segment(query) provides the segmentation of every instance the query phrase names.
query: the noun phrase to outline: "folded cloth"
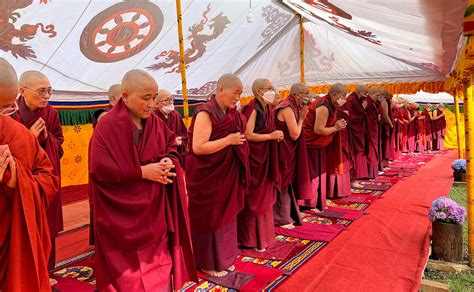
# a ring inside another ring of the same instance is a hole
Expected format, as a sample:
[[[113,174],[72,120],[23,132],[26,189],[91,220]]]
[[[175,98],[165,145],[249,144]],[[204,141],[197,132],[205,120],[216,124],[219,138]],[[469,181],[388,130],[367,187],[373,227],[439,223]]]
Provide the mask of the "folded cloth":
[[[235,289],[240,289],[240,287],[245,285],[247,284],[257,276],[255,274],[251,274],[239,271],[236,268],[236,270],[232,272],[228,272],[228,274],[222,277],[216,277],[208,275],[204,279],[208,281],[224,287]]]
[[[341,225],[337,224],[326,225],[324,224],[315,224],[304,222],[302,226],[297,226],[292,229],[286,229],[279,227],[275,227],[276,233],[287,236],[298,238],[318,241],[329,242],[333,240],[345,227]]]
[[[285,273],[288,272],[287,271],[255,264],[251,262],[244,262],[238,259],[235,263],[236,269],[250,274],[254,274],[256,277],[245,285],[241,286],[239,290],[244,292],[259,291],[263,291],[267,285],[273,282]]]

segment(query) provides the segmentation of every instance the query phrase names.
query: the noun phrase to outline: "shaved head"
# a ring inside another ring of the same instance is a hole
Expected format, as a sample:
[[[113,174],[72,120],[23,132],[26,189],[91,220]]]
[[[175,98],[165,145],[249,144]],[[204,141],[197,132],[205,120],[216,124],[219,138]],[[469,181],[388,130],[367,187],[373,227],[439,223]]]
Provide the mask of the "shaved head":
[[[127,72],[122,79],[121,86],[123,101],[128,109],[131,116],[135,123],[139,123],[140,119],[145,119],[149,117],[153,111],[158,93],[158,85],[154,78],[148,73],[142,70],[135,69]]]
[[[219,92],[219,89],[229,89],[235,87],[242,86],[242,83],[239,77],[233,74],[229,73],[222,75],[218,80],[217,85],[217,89]]]
[[[4,59],[0,57],[0,111],[4,107],[10,105],[14,103],[18,94],[18,90],[19,84],[16,72],[12,66]]]
[[[108,94],[109,102],[111,106],[115,106],[119,100],[121,96],[121,85],[119,84],[114,84],[110,86],[108,90]]]
[[[260,78],[254,81],[252,85],[252,90],[253,94],[255,97],[260,96],[257,91],[260,90],[261,90],[268,86],[266,85],[271,85],[271,83],[268,79]]]
[[[331,97],[336,94],[342,94],[346,95],[347,94],[347,90],[345,86],[344,85],[340,83],[336,83],[331,86],[328,93]]]
[[[172,94],[169,90],[163,89],[159,89],[158,92],[158,100],[162,100],[167,98],[171,96],[172,96]]]
[[[358,85],[355,91],[356,93],[359,97],[367,95],[367,94],[369,90],[367,86],[360,84],[362,85]]]
[[[34,87],[39,80],[48,80],[48,78],[42,73],[38,71],[32,70],[28,71],[27,71],[22,74],[21,75],[19,79],[19,86],[22,87]]]
[[[303,93],[308,93],[309,91],[309,89],[307,85],[303,83],[295,83],[291,86],[290,91],[290,95],[297,95]]]
[[[228,109],[232,109],[236,108],[236,104],[240,101],[240,96],[243,90],[243,86],[241,81],[239,77],[233,74],[228,73],[223,75],[219,78],[217,83],[216,100],[220,107],[225,111]]]

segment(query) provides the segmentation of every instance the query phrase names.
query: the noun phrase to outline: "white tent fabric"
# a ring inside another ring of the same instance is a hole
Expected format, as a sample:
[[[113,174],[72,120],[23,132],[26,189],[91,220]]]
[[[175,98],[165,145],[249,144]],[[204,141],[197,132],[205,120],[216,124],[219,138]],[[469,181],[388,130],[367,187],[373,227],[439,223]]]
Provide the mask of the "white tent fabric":
[[[282,88],[300,80],[299,29],[298,12],[307,18],[304,24],[305,34],[305,69],[306,81],[312,84],[402,82],[442,80],[452,66],[459,51],[465,0],[444,0],[423,1],[409,0],[392,2],[383,0],[339,1],[283,1],[287,6],[278,1],[264,0],[251,0],[253,21],[248,23],[249,0],[224,0],[218,1],[182,0],[184,38],[186,53],[188,91],[191,97],[206,97],[214,91],[217,78],[227,72],[237,73],[242,79],[248,93],[254,78],[266,77]],[[8,22],[0,22],[0,31],[4,31],[0,37],[0,56],[13,63],[19,74],[27,70],[40,70],[48,76],[55,89],[68,92],[65,99],[83,101],[102,94],[110,85],[118,82],[126,71],[135,68],[147,70],[156,78],[160,86],[179,94],[181,89],[176,11],[175,0],[133,1],[124,2],[108,0],[93,1],[47,0],[23,1],[7,0],[0,3],[1,13]],[[338,9],[330,12],[320,10],[329,5]],[[61,95],[52,98],[61,99]]]
[[[454,104],[454,97],[448,93],[444,92],[436,93],[436,94],[420,91],[415,94],[410,95],[406,94],[402,94],[398,95],[400,97],[408,100],[411,102],[415,102],[421,104],[438,104],[442,103],[447,104]],[[460,103],[462,104],[464,100],[460,99]]]

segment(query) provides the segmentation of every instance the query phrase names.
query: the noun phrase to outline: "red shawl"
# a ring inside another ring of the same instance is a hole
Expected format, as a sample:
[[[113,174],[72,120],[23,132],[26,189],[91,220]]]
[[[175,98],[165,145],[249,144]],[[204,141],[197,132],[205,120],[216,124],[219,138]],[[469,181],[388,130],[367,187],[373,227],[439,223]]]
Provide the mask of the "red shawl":
[[[138,146],[135,145],[133,133],[134,125],[124,103],[121,99],[108,114],[103,117],[93,133],[90,146],[90,180],[94,203],[94,222],[97,259],[97,287],[103,290],[108,284],[120,291],[125,290],[117,280],[123,274],[129,271],[140,271],[143,257],[153,258],[153,254],[147,252],[149,246],[159,246],[165,236],[169,238],[170,253],[172,258],[174,289],[178,289],[187,281],[196,281],[197,277],[193,260],[190,237],[189,223],[187,212],[184,173],[179,164],[174,135],[158,117],[152,115],[144,121],[143,135]],[[142,178],[141,166],[160,161],[164,157],[170,158],[176,166],[175,170],[177,175],[172,184],[166,186]],[[147,275],[143,270],[138,276],[144,280]]]
[[[329,115],[326,123],[326,127],[333,127],[337,120],[337,115],[335,106],[331,102],[330,97],[326,95],[310,105],[309,110],[303,125],[303,131],[307,148],[321,148],[328,147],[327,150],[328,151],[326,160],[328,172],[331,174],[342,174],[343,171],[342,166],[342,150],[340,133],[339,131],[329,135],[324,136],[318,135],[314,133],[314,126],[316,118],[316,109],[321,106],[325,106],[329,110]]]
[[[354,91],[348,96],[347,101],[344,105],[344,110],[349,111],[348,130],[350,133],[350,143],[354,155],[361,153],[365,150],[365,118],[366,112],[362,105],[363,98],[360,99]]]
[[[379,157],[379,122],[378,118],[380,113],[380,109],[378,101],[374,101],[370,98],[367,98],[366,119],[366,147],[367,159],[369,164],[377,164]]]
[[[268,211],[274,205],[276,198],[275,188],[277,187],[278,179],[278,143],[275,139],[262,142],[248,142],[249,146],[250,183],[245,198],[245,202],[246,206],[250,211],[253,216],[257,217]],[[272,133],[275,129],[274,119],[275,111],[271,105],[267,105],[266,111],[260,102],[255,99],[242,109],[242,112],[248,120],[254,109],[257,114],[254,133],[263,134]],[[270,193],[268,190],[274,190]]]
[[[249,151],[248,144],[229,146],[215,153],[207,155],[195,155],[192,149],[192,143],[195,118],[199,112],[204,111],[210,115],[212,122],[212,131],[210,141],[223,138],[232,133],[239,132],[243,134],[246,128],[246,118],[235,109],[228,109],[227,113],[223,113],[214,96],[211,100],[197,108],[189,130],[189,153],[187,157],[187,186],[189,198],[189,213],[193,230],[213,231],[237,216],[244,206],[245,192],[250,181],[249,162]]]
[[[44,149],[53,165],[53,171],[55,176],[59,177],[59,183],[61,184],[60,160],[64,154],[62,146],[64,139],[60,122],[59,117],[55,109],[49,104],[47,106],[32,113],[27,106],[23,96],[20,97],[18,101],[19,111],[13,116],[16,120],[25,125],[26,129],[30,129],[36,121],[40,118],[44,119],[48,134],[48,138],[45,138],[43,131],[38,137],[38,140],[42,148]],[[57,194],[50,203],[47,212],[49,226],[52,237],[56,237],[59,232],[63,230],[63,219],[61,197],[61,189],[60,187]]]
[[[302,132],[299,138],[295,141],[291,139],[288,128],[285,122],[282,122],[277,119],[277,115],[278,111],[289,106],[291,108],[296,118],[297,123],[299,120],[299,112],[294,97],[290,97],[283,101],[276,107],[275,120],[276,129],[284,132],[284,140],[278,144],[279,152],[279,160],[280,184],[279,186],[280,190],[291,184],[293,185],[297,199],[312,199],[313,197],[310,181],[309,170],[307,158],[305,138]]]
[[[53,175],[53,167],[45,152],[40,146],[34,136],[22,125],[9,117],[0,117],[0,145],[7,144],[15,160],[17,169],[17,186],[15,190],[9,189],[0,181],[0,274],[0,290],[5,291],[51,291],[47,267],[51,246],[46,211],[48,204],[58,191],[58,178]],[[10,173],[6,173],[3,178],[4,182],[10,177]]]

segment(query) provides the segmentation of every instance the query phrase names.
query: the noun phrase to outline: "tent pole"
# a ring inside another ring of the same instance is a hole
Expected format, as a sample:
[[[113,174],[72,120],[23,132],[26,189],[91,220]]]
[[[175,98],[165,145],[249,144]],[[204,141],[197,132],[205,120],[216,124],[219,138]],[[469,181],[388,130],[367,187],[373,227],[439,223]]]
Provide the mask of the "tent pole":
[[[463,153],[461,141],[460,129],[459,124],[460,126],[460,119],[459,100],[459,93],[457,89],[455,89],[454,93],[455,113],[456,127],[457,139],[458,151],[458,155],[459,159],[463,159]]]
[[[464,105],[465,128],[466,152],[466,156],[467,168],[466,172],[467,178],[467,210],[468,232],[468,252],[472,265],[474,262],[474,194],[473,196],[474,188],[474,118],[474,111],[473,88],[473,72],[471,72],[466,93]]]
[[[305,84],[304,56],[305,43],[304,36],[304,17],[301,15],[299,15],[300,33],[300,81]]]
[[[182,23],[181,0],[176,0],[177,23],[178,27],[179,46],[180,56],[180,67],[182,83],[183,108],[184,114],[184,122],[188,128],[190,124],[189,112],[188,95],[187,89],[186,72],[186,68],[184,50],[184,45],[183,34]]]

